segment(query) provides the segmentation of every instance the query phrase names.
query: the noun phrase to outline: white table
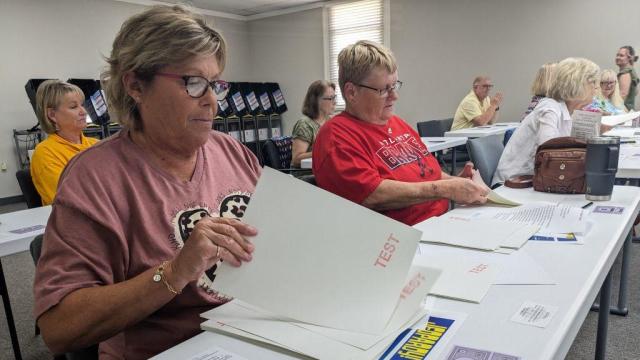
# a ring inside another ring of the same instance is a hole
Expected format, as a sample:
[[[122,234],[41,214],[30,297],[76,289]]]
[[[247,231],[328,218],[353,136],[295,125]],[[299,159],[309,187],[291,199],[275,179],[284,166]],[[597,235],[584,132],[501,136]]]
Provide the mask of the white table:
[[[0,257],[17,253],[28,250],[31,240],[36,236],[43,233],[51,211],[51,206],[46,206],[8,213],[0,214]],[[21,355],[7,288],[1,261],[0,258],[0,296],[2,297],[14,353],[16,359],[21,359]]]
[[[422,137],[421,140],[427,147],[430,152],[434,152],[441,151],[447,149],[453,148],[452,157],[452,161],[456,162],[455,161],[455,147],[466,144],[468,139],[465,137]],[[302,159],[300,168],[305,169],[312,169],[312,158]]]
[[[473,138],[484,137],[492,135],[497,135],[504,134],[508,130],[512,129],[516,129],[521,123],[497,123],[495,124],[482,126],[456,130],[445,132],[444,137],[462,137]]]
[[[611,283],[608,273],[623,244],[627,246],[630,241],[625,241],[640,207],[640,189],[635,187],[615,186],[611,201],[597,203],[597,205],[613,205],[626,207],[622,215],[590,214],[596,224],[585,238],[584,245],[575,245],[529,242],[520,251],[525,251],[541,265],[556,281],[558,285],[514,286],[492,286],[480,305],[438,298],[435,303],[436,309],[460,312],[468,314],[462,326],[448,344],[447,350],[456,344],[516,355],[528,360],[561,359],[565,357],[598,292],[602,287],[601,306],[608,309]],[[205,332],[157,356],[156,359],[187,359],[205,350],[208,346],[216,345],[249,359],[278,359],[301,358],[291,353],[284,354],[271,348],[255,343],[249,343],[222,334]],[[545,329],[517,324],[509,320],[524,301],[531,301],[559,308],[551,322]],[[565,195],[538,193],[528,189],[519,190],[500,187],[498,192],[520,201],[542,200],[557,201],[561,199],[584,200],[584,195]],[[599,329],[596,358],[604,358],[608,311],[601,311],[599,315]],[[456,208],[456,212],[472,211],[467,208]]]

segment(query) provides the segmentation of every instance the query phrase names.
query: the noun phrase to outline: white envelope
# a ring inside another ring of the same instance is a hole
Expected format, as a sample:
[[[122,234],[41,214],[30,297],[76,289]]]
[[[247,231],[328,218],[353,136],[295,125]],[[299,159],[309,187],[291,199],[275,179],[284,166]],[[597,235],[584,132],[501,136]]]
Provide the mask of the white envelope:
[[[236,269],[222,262],[218,269],[214,287],[219,291],[261,308],[288,318],[317,325],[379,335],[385,328],[394,310],[420,238],[420,232],[396,221],[302,181],[269,168],[264,168],[243,220],[258,229],[258,235],[252,240],[255,246],[253,260]]]
[[[472,257],[439,256],[437,251],[433,251],[438,248],[447,248],[440,246],[433,246],[423,250],[422,255],[417,255],[414,259],[414,265],[434,267],[443,270],[437,282],[429,292],[432,295],[458,300],[480,303],[483,298],[487,293],[500,269],[496,265],[491,262]],[[448,249],[444,249],[442,253],[452,253]]]

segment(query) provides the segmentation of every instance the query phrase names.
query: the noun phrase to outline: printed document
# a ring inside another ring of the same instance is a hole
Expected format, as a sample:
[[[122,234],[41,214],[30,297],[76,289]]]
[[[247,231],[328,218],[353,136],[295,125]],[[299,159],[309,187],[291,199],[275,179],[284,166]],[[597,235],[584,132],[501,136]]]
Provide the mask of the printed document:
[[[519,310],[512,316],[511,320],[518,323],[544,328],[550,323],[558,308],[553,306],[549,306],[536,303],[530,301],[526,301],[521,306]]]
[[[600,123],[602,116],[600,113],[588,111],[579,110],[575,110],[572,115],[572,125],[571,136],[579,139],[586,140],[595,137],[599,136],[600,132]]]
[[[531,203],[513,208],[489,208],[485,207],[480,211],[474,213],[469,217],[475,219],[500,220],[510,222],[522,223],[539,226],[539,233],[584,233],[587,228],[586,214],[584,209],[566,204],[548,203]]]
[[[216,275],[216,290],[283,317],[322,326],[364,333],[379,334],[384,330],[395,309],[420,238],[420,232],[408,226],[288,175],[266,167],[263,171],[242,221],[257,228],[259,234],[251,240],[255,246],[252,260],[236,268],[221,262]]]

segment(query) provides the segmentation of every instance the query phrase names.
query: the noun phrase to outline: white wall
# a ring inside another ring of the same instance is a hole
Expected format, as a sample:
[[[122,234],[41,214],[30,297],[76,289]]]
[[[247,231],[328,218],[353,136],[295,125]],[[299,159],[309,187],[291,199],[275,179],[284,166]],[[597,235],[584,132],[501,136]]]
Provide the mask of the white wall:
[[[283,130],[284,134],[290,134],[295,121],[302,116],[301,111],[302,103],[308,87],[312,81],[324,78],[323,38],[322,9],[318,8],[301,12],[262,19],[249,22],[251,56],[252,60],[252,73],[253,81],[264,82],[268,81],[279,82],[287,103],[288,110],[283,116],[284,123]]]
[[[98,0],[0,0],[0,78],[2,82],[0,89],[0,162],[6,161],[9,170],[0,172],[0,198],[21,195],[15,176],[18,166],[11,129],[23,129],[32,127],[37,121],[23,87],[29,78],[97,78],[104,63],[102,55],[109,54],[115,35],[126,18],[143,10],[143,6],[114,1]],[[224,19],[209,19],[223,34],[229,43],[229,61],[223,77],[235,81],[249,81],[249,41],[246,22]]]
[[[428,0],[391,0],[391,45],[399,63],[399,78],[405,81],[396,111],[410,123],[427,120],[452,117],[460,100],[470,89],[475,75],[486,74],[492,77],[496,89],[505,94],[499,114],[499,121],[518,121],[530,100],[529,88],[538,67],[545,62],[560,60],[571,55],[589,58],[604,68],[615,68],[615,53],[620,46],[630,44],[640,51],[640,0],[611,0],[605,3],[599,0],[540,0],[536,1],[488,0]]]
[[[629,44],[640,50],[640,0],[610,0],[605,4],[600,0],[391,0],[391,47],[398,59],[400,79],[405,82],[395,111],[411,124],[424,120],[452,117],[458,102],[468,92],[474,75],[486,74],[492,77],[497,89],[506,93],[499,121],[518,121],[529,100],[530,83],[538,66],[545,62],[571,56],[588,57],[603,67],[615,68],[614,57],[619,46]],[[36,120],[24,91],[24,84],[30,77],[96,78],[103,63],[101,54],[109,51],[112,40],[124,19],[141,10],[141,6],[106,0],[0,0],[0,78],[4,82],[0,88],[0,160],[8,163],[10,170],[0,173],[0,198],[21,194],[14,177],[17,165],[10,129],[31,127]],[[322,8],[247,22],[214,18],[214,23],[227,38],[230,49],[229,65],[223,77],[230,81],[275,81],[281,84],[289,109],[284,118],[284,132],[288,134],[299,116],[303,98],[310,82],[324,77]]]

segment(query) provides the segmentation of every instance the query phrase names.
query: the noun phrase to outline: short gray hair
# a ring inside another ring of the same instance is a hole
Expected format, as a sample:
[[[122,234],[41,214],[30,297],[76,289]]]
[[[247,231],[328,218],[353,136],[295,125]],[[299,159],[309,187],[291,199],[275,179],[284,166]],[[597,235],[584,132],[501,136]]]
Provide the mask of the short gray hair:
[[[347,82],[358,84],[362,82],[374,69],[381,68],[386,70],[390,73],[394,73],[397,69],[397,64],[393,53],[385,47],[375,42],[365,40],[361,40],[353,44],[348,46],[341,50],[338,56],[339,74],[339,84],[342,94],[344,94],[344,87]]]
[[[137,129],[142,129],[142,122],[134,99],[127,93],[122,80],[126,73],[133,72],[140,81],[150,81],[160,68],[169,65],[181,64],[199,55],[215,55],[220,71],[224,70],[226,58],[226,44],[220,33],[207,25],[205,21],[182,6],[152,6],[145,11],[131,17],[124,22],[114,41],[111,55],[105,60],[109,63],[101,75],[102,84],[106,91],[110,114],[122,124]]]

